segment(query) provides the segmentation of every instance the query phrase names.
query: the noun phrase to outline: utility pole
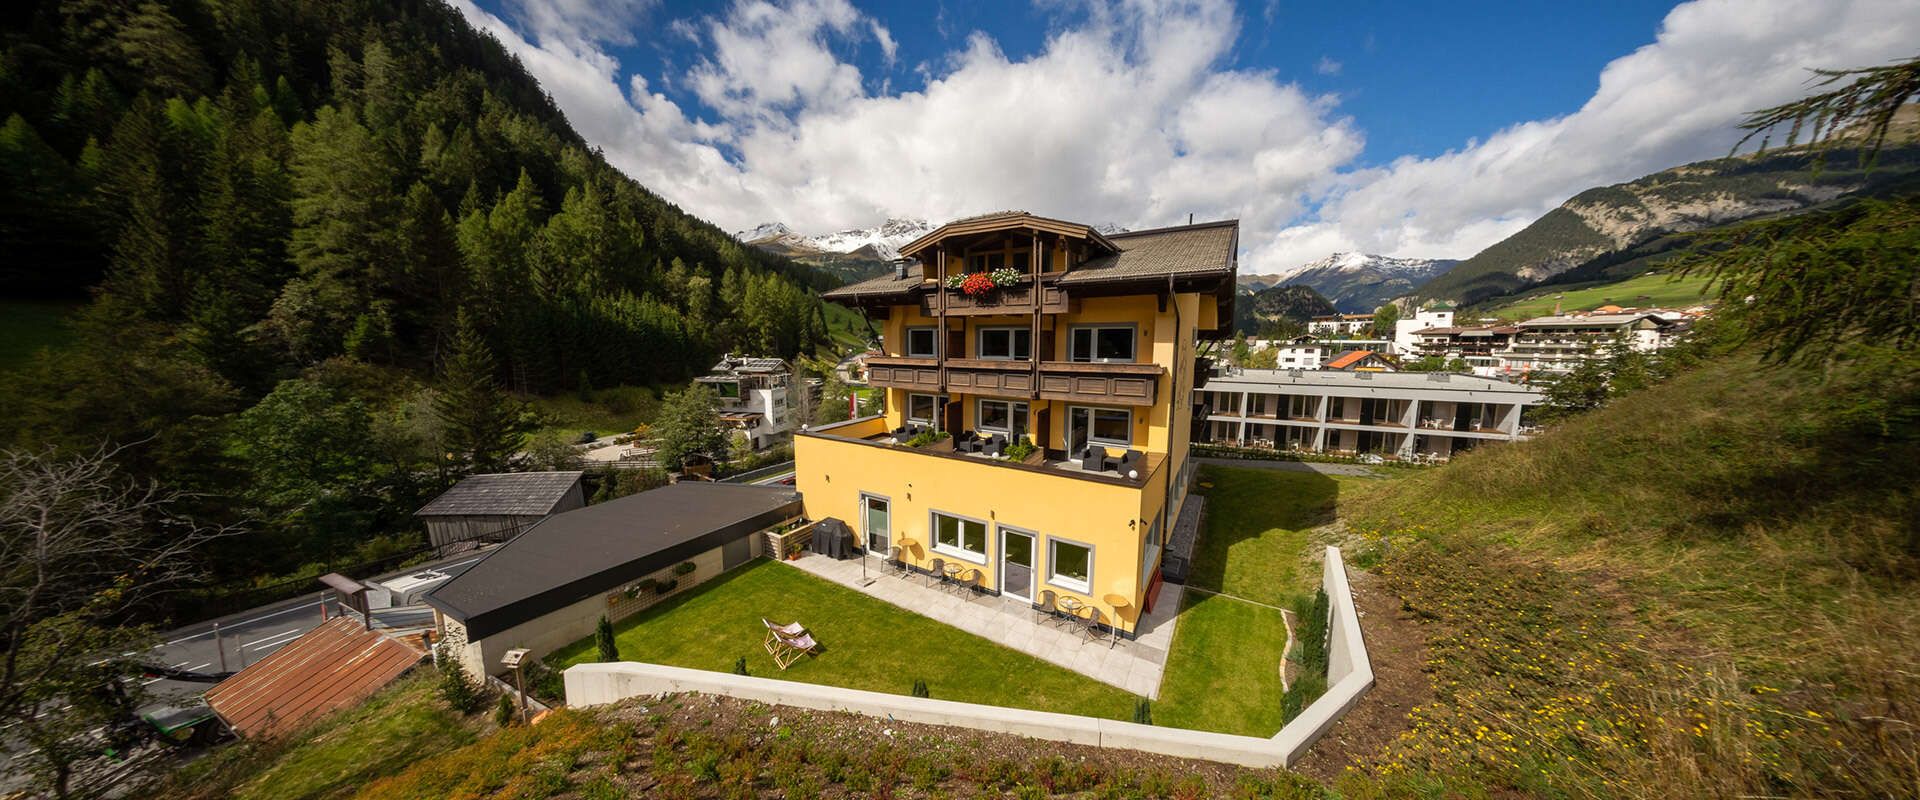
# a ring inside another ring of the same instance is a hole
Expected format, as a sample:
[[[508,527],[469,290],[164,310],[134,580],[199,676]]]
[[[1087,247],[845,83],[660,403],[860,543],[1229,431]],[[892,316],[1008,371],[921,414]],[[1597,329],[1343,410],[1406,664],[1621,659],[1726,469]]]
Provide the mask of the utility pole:
[[[224,673],[228,671],[224,645],[220,631],[220,626],[218,622],[213,622],[213,634],[216,645],[220,670]]]

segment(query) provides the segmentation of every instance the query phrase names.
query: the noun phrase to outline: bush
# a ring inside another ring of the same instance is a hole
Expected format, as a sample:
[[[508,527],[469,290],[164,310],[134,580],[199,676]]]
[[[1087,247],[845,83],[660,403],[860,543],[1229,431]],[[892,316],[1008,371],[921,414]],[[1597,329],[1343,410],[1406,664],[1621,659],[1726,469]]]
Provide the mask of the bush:
[[[494,711],[494,722],[501,727],[507,727],[513,724],[517,718],[517,709],[512,695],[503,691],[499,696]]]
[[[924,698],[929,698],[930,694],[926,682],[922,679],[916,679],[913,684],[911,692],[913,697]]]
[[[737,658],[733,670],[733,674],[745,676],[749,674],[747,666],[747,661],[746,657],[742,656]]]
[[[1039,448],[1029,438],[1023,437],[1008,445],[1004,451],[1007,458],[1013,461],[1023,461]]]
[[[697,568],[696,564],[690,560],[677,565],[674,569],[674,574],[678,576],[684,576],[693,573]]]
[[[442,697],[452,709],[462,714],[469,714],[479,710],[485,701],[478,686],[469,677],[460,661],[454,657],[451,649],[443,646],[439,660],[440,678],[439,690]]]
[[[1143,698],[1137,702],[1134,709],[1132,721],[1137,724],[1152,725],[1153,723],[1151,707],[1151,700]]]
[[[657,593],[663,595],[669,593],[678,586],[678,580],[669,580],[658,582],[655,587]]]

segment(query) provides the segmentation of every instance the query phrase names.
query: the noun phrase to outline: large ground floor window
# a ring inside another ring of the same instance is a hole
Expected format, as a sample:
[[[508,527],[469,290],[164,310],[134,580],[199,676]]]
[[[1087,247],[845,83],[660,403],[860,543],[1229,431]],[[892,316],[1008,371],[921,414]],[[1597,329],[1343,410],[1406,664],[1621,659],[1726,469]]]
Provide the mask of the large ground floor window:
[[[937,512],[932,512],[933,549],[937,552],[958,557],[978,563],[985,563],[987,558],[986,525],[983,521]]]
[[[982,399],[978,403],[976,426],[980,432],[1005,434],[1011,437],[1017,437],[1028,433],[1029,407],[1027,403],[1001,400]]]
[[[1093,545],[1056,538],[1049,538],[1047,571],[1049,583],[1059,587],[1084,594],[1091,591],[1091,576],[1093,560]]]

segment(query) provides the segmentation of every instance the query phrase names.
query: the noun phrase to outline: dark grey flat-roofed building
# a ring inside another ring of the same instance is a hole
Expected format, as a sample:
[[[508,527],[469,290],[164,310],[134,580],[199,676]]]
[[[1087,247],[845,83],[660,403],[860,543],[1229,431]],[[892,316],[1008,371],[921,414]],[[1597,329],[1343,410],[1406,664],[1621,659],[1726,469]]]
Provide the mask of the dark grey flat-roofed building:
[[[499,655],[509,648],[530,647],[536,657],[590,634],[600,615],[622,616],[622,592],[650,576],[692,585],[739,565],[757,554],[761,543],[755,534],[802,515],[800,496],[790,488],[714,483],[684,482],[548,517],[490,553],[464,573],[428,593],[424,600],[438,612],[443,641],[462,650],[471,671],[495,671]],[[672,574],[676,565],[695,562],[695,571],[684,576]]]
[[[462,480],[415,513],[426,524],[431,544],[440,549],[465,541],[503,541],[551,515],[585,506],[581,471],[550,471],[473,475]]]

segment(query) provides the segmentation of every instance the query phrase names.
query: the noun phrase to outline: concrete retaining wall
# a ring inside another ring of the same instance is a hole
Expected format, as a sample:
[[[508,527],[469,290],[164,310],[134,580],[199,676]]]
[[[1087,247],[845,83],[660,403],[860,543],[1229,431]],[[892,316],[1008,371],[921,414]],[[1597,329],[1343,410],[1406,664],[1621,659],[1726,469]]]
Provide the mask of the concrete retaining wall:
[[[1374,682],[1339,550],[1329,546],[1323,573],[1332,613],[1330,689],[1271,739],[1139,724],[1072,715],[966,703],[634,662],[592,663],[569,667],[564,676],[568,706],[583,707],[612,703],[631,697],[690,692],[712,694],[800,708],[851,712],[928,724],[962,727],[1093,746],[1129,749],[1262,768],[1287,766],[1298,759]]]
[[[1288,753],[1288,763],[1296,760],[1344,715],[1374,683],[1374,675],[1361,631],[1341,551],[1336,547],[1328,546],[1323,565],[1323,588],[1330,599],[1328,690],[1286,725],[1273,739],[1278,747]]]

